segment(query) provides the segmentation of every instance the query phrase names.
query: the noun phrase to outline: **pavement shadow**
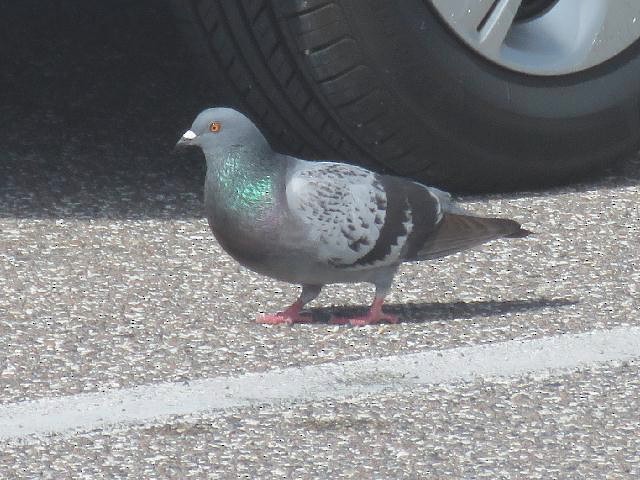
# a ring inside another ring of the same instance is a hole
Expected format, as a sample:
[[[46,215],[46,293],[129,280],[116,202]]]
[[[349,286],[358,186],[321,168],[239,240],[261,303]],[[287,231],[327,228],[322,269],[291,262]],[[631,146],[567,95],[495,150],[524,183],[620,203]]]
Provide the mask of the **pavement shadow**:
[[[25,0],[5,9],[0,19],[0,122],[2,133],[0,153],[0,217],[35,218],[117,218],[202,217],[201,196],[204,180],[204,161],[197,151],[175,156],[173,146],[201,109],[219,103],[216,92],[195,69],[189,52],[167,5],[155,0],[123,0],[119,2],[60,0],[53,2]]]
[[[480,195],[472,194],[459,196],[458,199],[464,201],[485,201],[497,198],[506,199],[532,198],[563,194],[577,194],[615,188],[635,186],[640,185],[640,153],[630,158],[622,159],[608,167],[588,173],[568,183],[560,184],[537,190],[525,190],[510,192],[503,192],[496,194],[486,194]]]
[[[173,145],[199,111],[208,106],[225,103],[216,89],[197,68],[167,5],[156,0],[123,0],[119,2],[60,0],[53,2],[23,0],[4,10],[0,22],[0,126],[2,134],[0,153],[0,218],[68,218],[83,219],[202,218],[202,194],[204,178],[204,162],[200,152],[172,153]],[[611,186],[640,183],[640,160],[631,159],[569,187],[556,187],[555,191],[578,191]],[[533,191],[505,195],[530,197],[549,193]]]
[[[440,303],[442,302],[389,304],[385,305],[385,312],[398,315],[403,323],[422,323],[460,319],[471,319],[530,312],[547,308],[558,308],[572,306],[579,303],[578,299],[566,298],[559,298],[551,299],[542,297],[534,299],[520,300],[457,302]],[[327,323],[332,315],[343,316],[361,315],[367,312],[368,305],[359,305],[343,307],[322,307],[312,308],[308,310],[313,316],[315,323]]]

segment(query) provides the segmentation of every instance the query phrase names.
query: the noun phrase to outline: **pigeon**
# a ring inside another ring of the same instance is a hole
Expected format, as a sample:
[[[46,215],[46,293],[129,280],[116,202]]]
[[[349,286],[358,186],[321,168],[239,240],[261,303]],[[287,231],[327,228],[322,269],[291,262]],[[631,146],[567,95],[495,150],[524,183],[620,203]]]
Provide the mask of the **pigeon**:
[[[500,238],[520,238],[530,234],[514,220],[473,216],[455,204],[448,193],[401,177],[377,173],[355,165],[331,161],[308,161],[274,151],[257,126],[245,115],[231,108],[217,107],[203,110],[175,146],[197,146],[204,152],[207,167],[204,189],[204,206],[210,227],[219,244],[240,264],[260,274],[302,286],[299,298],[290,306],[281,312],[259,316],[256,321],[265,324],[289,324],[311,322],[310,314],[302,313],[303,307],[317,297],[325,284],[367,282],[376,286],[373,302],[366,315],[332,318],[331,323],[359,326],[382,322],[397,323],[399,318],[382,310],[383,302],[391,287],[396,272],[403,262],[428,260],[445,256]]]

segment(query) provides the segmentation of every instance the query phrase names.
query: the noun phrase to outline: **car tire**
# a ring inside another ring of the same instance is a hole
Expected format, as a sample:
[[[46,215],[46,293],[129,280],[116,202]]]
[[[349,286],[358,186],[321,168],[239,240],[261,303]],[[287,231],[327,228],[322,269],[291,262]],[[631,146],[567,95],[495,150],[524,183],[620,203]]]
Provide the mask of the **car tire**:
[[[478,55],[449,30],[427,0],[278,0],[173,0],[174,8],[203,67],[208,69],[225,102],[247,112],[266,132],[275,149],[313,159],[332,159],[361,164],[379,171],[406,176],[450,190],[472,192],[539,187],[570,180],[640,149],[640,45],[637,41],[610,60],[586,70],[565,75],[539,76],[508,70]]]

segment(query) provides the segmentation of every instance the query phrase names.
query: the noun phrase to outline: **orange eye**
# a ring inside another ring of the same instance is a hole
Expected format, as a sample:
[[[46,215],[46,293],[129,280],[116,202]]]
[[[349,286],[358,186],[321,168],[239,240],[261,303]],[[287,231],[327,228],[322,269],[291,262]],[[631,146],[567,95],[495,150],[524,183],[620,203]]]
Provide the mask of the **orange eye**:
[[[215,121],[210,123],[209,128],[210,132],[217,133],[221,130],[221,123],[217,121]]]

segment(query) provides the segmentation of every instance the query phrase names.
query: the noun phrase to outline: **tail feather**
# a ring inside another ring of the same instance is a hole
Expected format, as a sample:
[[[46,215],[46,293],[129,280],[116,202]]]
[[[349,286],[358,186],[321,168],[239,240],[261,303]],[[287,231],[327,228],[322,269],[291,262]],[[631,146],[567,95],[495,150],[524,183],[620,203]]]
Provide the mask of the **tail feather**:
[[[423,247],[418,252],[417,259],[422,260],[441,257],[467,249],[500,238],[522,238],[532,233],[522,228],[518,222],[508,219],[475,217],[475,216],[446,213],[439,224],[438,228],[429,238]]]
[[[511,234],[507,235],[505,235],[505,238],[523,238],[533,234],[534,233],[526,229],[520,228],[519,230]]]

